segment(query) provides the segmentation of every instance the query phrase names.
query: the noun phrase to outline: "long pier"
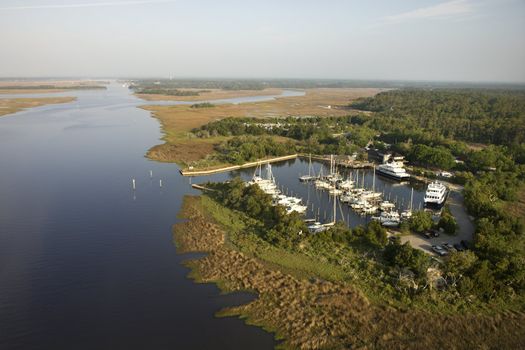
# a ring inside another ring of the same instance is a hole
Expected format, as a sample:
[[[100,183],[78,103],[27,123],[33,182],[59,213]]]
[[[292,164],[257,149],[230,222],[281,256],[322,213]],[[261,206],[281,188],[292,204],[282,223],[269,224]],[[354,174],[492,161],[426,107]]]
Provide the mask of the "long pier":
[[[208,170],[180,170],[180,174],[183,176],[203,176],[208,175],[240,169],[245,168],[249,168],[254,167],[260,164],[272,163],[296,158],[300,155],[296,154],[292,154],[294,155],[290,155],[272,158],[260,160],[253,162],[246,163],[241,165],[229,166]]]
[[[291,159],[299,158],[309,158],[311,155],[303,154],[294,154],[290,155],[266,159],[246,163],[241,165],[227,166],[214,169],[204,170],[180,170],[181,176],[203,176],[240,169],[254,167],[260,164],[278,162]],[[335,164],[338,166],[355,169],[372,168],[374,163],[365,161],[346,161],[338,159],[335,159]],[[329,162],[331,157],[324,156],[312,155],[310,159],[323,162]]]
[[[196,184],[192,184],[191,187],[198,190],[205,191],[209,191],[216,192],[216,190],[208,188],[202,185]]]
[[[339,166],[348,168],[357,169],[372,168],[374,164],[373,162],[363,161],[353,161],[349,160],[345,161],[343,160],[337,159],[337,155],[334,159],[336,166]],[[326,156],[312,155],[310,159],[323,162],[330,162],[330,157]],[[308,158],[311,156],[304,154],[300,154],[299,157],[304,158]]]

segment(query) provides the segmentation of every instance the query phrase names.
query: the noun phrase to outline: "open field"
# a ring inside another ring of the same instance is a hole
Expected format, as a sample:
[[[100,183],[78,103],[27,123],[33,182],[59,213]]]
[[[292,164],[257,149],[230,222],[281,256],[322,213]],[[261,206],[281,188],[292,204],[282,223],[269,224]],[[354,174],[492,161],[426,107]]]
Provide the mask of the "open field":
[[[272,88],[260,90],[232,90],[210,89],[189,89],[177,89],[181,91],[205,91],[207,92],[202,92],[197,96],[180,96],[157,94],[143,94],[137,93],[136,96],[142,99],[149,101],[176,100],[174,101],[201,101],[233,98],[253,96],[263,96],[278,95],[282,93],[281,89]]]
[[[361,97],[373,96],[382,90],[373,88],[356,88],[354,89],[307,89],[305,96],[277,98],[271,101],[237,104],[221,104],[211,108],[192,108],[188,105],[166,106],[147,106],[142,108],[152,112],[154,117],[158,118],[161,123],[164,134],[164,144],[155,146],[147,152],[149,158],[160,161],[175,162],[185,165],[202,159],[214,151],[214,146],[226,138],[221,137],[202,139],[189,138],[188,133],[191,129],[196,128],[209,122],[227,117],[276,117],[299,116],[342,116],[352,113],[345,108],[351,100]]]
[[[32,108],[50,104],[67,103],[75,100],[75,97],[53,97],[51,98],[24,98],[4,99],[0,99],[0,116],[1,116],[18,112],[24,109]]]
[[[2,80],[0,83],[0,94],[19,94],[63,92],[68,90],[83,89],[103,89],[105,82],[101,81],[87,81],[83,80],[61,81],[48,81],[44,80],[38,81],[12,81]]]
[[[192,252],[209,252],[206,257],[186,262],[192,270],[190,277],[201,283],[216,283],[225,291],[249,290],[257,293],[258,298],[252,302],[220,311],[218,316],[238,316],[253,324],[275,333],[277,338],[284,341],[278,347],[287,348],[315,348],[320,349],[373,348],[405,349],[444,348],[450,349],[493,348],[518,349],[525,341],[525,315],[521,312],[488,312],[484,313],[462,312],[443,313],[385,305],[369,299],[351,282],[323,268],[333,266],[327,262],[308,263],[308,257],[298,253],[293,257],[286,256],[280,249],[250,244],[244,244],[241,234],[232,242],[230,232],[242,231],[242,226],[233,212],[217,205],[209,197],[189,197],[185,198],[180,216],[189,220],[174,226],[174,239],[179,253]],[[300,267],[304,270],[299,273],[292,273]]]

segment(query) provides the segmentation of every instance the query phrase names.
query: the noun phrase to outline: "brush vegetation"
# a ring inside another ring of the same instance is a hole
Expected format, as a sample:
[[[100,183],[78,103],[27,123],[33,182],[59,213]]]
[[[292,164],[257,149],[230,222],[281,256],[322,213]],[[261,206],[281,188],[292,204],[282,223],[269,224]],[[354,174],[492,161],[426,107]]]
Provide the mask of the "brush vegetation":
[[[192,272],[190,276],[200,282],[216,282],[224,291],[247,290],[257,292],[258,298],[251,303],[219,311],[219,316],[241,316],[246,322],[276,333],[276,338],[283,341],[278,348],[305,348],[338,349],[359,347],[384,348],[460,348],[493,347],[518,348],[523,341],[525,319],[521,300],[508,301],[492,299],[488,302],[484,296],[471,295],[467,298],[458,298],[459,292],[453,284],[459,280],[466,266],[471,268],[478,263],[473,253],[458,253],[453,255],[443,269],[442,277],[427,268],[433,264],[424,253],[395,241],[388,244],[381,226],[360,227],[350,230],[341,224],[319,235],[299,234],[301,225],[293,219],[277,220],[272,211],[278,211],[245,199],[249,191],[260,203],[265,203],[264,193],[258,193],[257,189],[237,186],[235,180],[228,184],[209,184],[215,191],[200,197],[186,197],[180,217],[190,219],[175,226],[174,236],[179,252],[200,251],[210,252],[206,257],[188,262]],[[437,277],[446,280],[445,289],[437,290],[433,285]],[[278,239],[266,233],[277,226],[281,228],[276,231],[285,235]],[[238,192],[238,197],[224,191]]]

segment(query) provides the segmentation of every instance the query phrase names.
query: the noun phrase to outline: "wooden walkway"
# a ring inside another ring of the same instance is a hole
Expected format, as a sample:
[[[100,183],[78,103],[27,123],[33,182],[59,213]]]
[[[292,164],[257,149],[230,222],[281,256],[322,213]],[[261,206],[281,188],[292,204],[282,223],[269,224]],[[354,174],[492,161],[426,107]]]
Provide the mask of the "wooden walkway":
[[[246,163],[241,165],[229,166],[208,170],[180,170],[181,175],[186,176],[203,176],[208,175],[240,169],[245,168],[249,168],[254,167],[260,164],[264,164],[282,161],[297,158],[299,154],[290,155],[279,157],[267,159]]]
[[[310,156],[306,154],[294,154],[290,155],[260,160],[253,162],[249,162],[241,165],[227,166],[214,169],[204,170],[180,170],[181,175],[186,176],[203,176],[240,169],[254,167],[260,164],[264,164],[283,161],[297,158],[299,157],[308,159]],[[355,169],[372,168],[373,166],[373,162],[357,161],[345,161],[336,159],[335,161],[337,166]],[[330,157],[326,156],[322,156],[312,155],[310,159],[323,162],[330,162]]]
[[[348,168],[357,169],[372,168],[374,163],[373,162],[357,161],[348,161],[338,160],[337,157],[334,157],[336,165],[339,166]],[[330,157],[328,156],[324,156],[312,155],[310,159],[323,162],[330,162]],[[302,154],[298,157],[304,158],[308,158],[311,156],[304,154]]]
[[[191,187],[198,190],[205,191],[210,191],[215,192],[216,190],[208,188],[204,186],[197,184],[192,184]]]

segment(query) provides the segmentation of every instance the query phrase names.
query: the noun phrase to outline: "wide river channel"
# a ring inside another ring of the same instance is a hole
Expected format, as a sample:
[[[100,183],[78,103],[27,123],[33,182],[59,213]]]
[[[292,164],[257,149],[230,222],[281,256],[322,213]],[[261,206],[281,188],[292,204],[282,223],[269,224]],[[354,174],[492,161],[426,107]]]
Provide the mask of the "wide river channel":
[[[137,106],[151,103],[140,100],[119,84],[111,83],[106,90],[68,92],[54,95],[77,96],[77,101],[66,104],[44,106],[0,118],[0,349],[271,349],[276,345],[272,335],[235,318],[215,318],[214,313],[224,307],[249,301],[253,296],[244,293],[221,295],[217,287],[211,284],[197,284],[187,278],[188,270],[181,263],[191,256],[177,254],[172,241],[172,225],[178,221],[177,217],[184,195],[200,193],[190,187],[191,182],[220,181],[238,175],[250,179],[254,169],[191,179],[180,176],[176,165],[150,161],[143,156],[151,146],[161,143],[159,122]],[[298,176],[308,172],[308,161],[299,159],[272,165],[278,184],[287,191],[303,197],[310,207],[310,216],[318,213],[322,220],[331,218],[333,209],[328,195],[298,181]],[[375,188],[406,206],[410,197],[410,188],[376,177]],[[357,215],[344,205],[336,207],[339,215],[353,227],[370,219]],[[272,98],[259,96],[221,102],[243,103]],[[414,190],[414,208],[420,204],[424,188]],[[371,187],[373,175],[367,171],[365,185]],[[131,178],[136,178],[136,191],[131,188]],[[295,91],[284,91],[287,96],[297,95]],[[314,163],[317,172],[322,164]]]

